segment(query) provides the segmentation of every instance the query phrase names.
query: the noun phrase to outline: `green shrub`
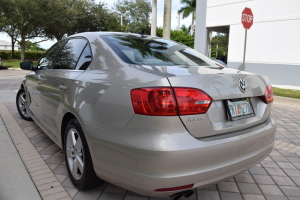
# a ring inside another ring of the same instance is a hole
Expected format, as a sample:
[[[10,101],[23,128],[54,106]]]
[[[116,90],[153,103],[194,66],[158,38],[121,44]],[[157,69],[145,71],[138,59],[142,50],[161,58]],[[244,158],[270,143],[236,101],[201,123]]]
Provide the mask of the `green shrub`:
[[[156,31],[156,35],[159,37],[162,37],[163,35],[163,28],[159,27],[158,27]]]
[[[4,59],[7,58],[11,58],[11,51],[7,50],[1,50],[0,53],[0,58]]]
[[[25,54],[25,58],[32,59],[38,59],[42,57],[45,52],[46,51],[26,51]]]
[[[190,47],[193,48],[194,48],[194,37],[190,35],[186,34],[187,33],[180,30],[172,30],[171,33],[171,40],[173,40],[180,43]]]
[[[194,37],[190,35],[185,31],[179,30],[171,30],[171,34],[170,39],[179,43],[183,44],[192,48],[194,47]],[[158,27],[156,33],[158,37],[162,37],[163,35],[163,29],[160,27]]]
[[[38,59],[42,57],[42,55],[46,52],[44,51],[26,51],[25,54],[25,59]],[[12,58],[12,54],[11,50],[0,50],[0,58],[4,59],[11,58]],[[15,51],[14,54],[14,58],[21,59],[21,51]]]

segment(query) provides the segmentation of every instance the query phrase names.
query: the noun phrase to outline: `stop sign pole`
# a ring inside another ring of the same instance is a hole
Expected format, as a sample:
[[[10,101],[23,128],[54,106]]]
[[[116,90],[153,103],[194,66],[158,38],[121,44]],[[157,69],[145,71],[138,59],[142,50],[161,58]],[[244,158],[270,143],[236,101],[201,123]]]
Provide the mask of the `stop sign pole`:
[[[246,48],[247,34],[247,30],[250,29],[253,24],[253,19],[254,17],[252,12],[251,9],[246,7],[243,11],[242,14],[242,16],[241,21],[245,29],[245,34],[244,47],[244,51],[243,60],[242,69],[240,70],[245,71],[245,62]]]

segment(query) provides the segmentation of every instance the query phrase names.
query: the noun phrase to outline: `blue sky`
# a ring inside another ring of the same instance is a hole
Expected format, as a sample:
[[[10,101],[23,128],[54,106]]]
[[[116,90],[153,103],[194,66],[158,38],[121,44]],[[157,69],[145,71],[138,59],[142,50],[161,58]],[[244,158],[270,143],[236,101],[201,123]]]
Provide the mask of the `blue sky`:
[[[183,5],[180,4],[180,0],[172,0],[172,9],[171,28],[176,30],[178,22],[177,13],[177,12]],[[164,0],[157,0],[157,25],[158,27],[162,27],[163,25],[163,12]],[[48,49],[50,47],[57,41],[55,40],[48,40],[48,41],[40,43],[41,47],[44,48]],[[111,9],[113,9],[114,5],[117,1],[118,0],[103,0],[101,1],[106,3],[108,8]],[[191,23],[191,16],[188,17],[188,18],[180,20],[180,27],[183,23],[184,24],[188,27]],[[3,40],[10,41],[10,37],[8,37],[6,33],[0,33],[0,40]],[[98,1],[100,0],[96,0],[96,2]],[[149,1],[152,2],[152,0]]]

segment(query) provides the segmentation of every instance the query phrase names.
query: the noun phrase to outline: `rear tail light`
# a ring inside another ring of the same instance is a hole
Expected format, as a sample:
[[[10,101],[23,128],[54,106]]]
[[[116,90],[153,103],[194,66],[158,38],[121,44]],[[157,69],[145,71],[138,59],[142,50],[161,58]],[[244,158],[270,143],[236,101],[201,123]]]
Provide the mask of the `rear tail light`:
[[[270,85],[268,85],[265,91],[264,96],[261,96],[261,100],[265,103],[268,104],[273,102],[273,97],[274,99],[273,95],[272,86]]]
[[[175,94],[177,101],[180,115],[202,114],[206,113],[206,112],[210,106],[212,99],[204,92],[200,90],[191,88],[174,88]]]
[[[158,115],[173,116],[177,115],[177,111],[176,104],[174,97],[173,92],[171,88],[138,88],[140,89],[135,89],[131,91],[131,97],[133,108],[136,114],[147,115]]]
[[[206,113],[211,104],[212,100],[206,93],[200,90],[192,88],[171,88],[168,87],[164,88],[143,88],[133,89],[131,92],[131,97],[133,109],[136,114],[146,115],[167,116],[183,115],[202,114]]]
[[[162,192],[173,191],[187,189],[191,188],[195,185],[194,184],[190,184],[190,185],[181,186],[170,188],[165,188],[153,190],[156,192]]]

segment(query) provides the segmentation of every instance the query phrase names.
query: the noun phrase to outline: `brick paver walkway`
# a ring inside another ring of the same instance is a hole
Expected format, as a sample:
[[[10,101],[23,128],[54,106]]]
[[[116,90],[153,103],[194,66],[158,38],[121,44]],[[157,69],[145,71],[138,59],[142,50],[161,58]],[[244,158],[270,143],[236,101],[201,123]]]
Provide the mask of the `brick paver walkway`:
[[[276,134],[276,142],[275,147],[269,157],[257,165],[244,172],[217,184],[211,185],[201,189],[196,190],[193,196],[187,200],[216,200],[220,199],[225,200],[237,200],[241,199],[248,200],[293,200],[300,199],[300,108],[296,108],[280,106],[274,106],[273,113],[278,124],[278,128]],[[143,196],[108,183],[103,184],[101,187],[91,190],[85,191],[79,191],[73,186],[67,173],[63,151],[44,134],[42,130],[33,122],[29,122],[22,120],[17,111],[15,103],[7,103],[6,106],[15,120],[47,165],[39,164],[44,169],[35,168],[31,168],[35,165],[26,166],[32,177],[37,187],[44,199],[59,199],[66,198],[65,192],[72,198],[76,200],[86,199],[87,200],[125,200],[156,200],[157,198]],[[42,182],[47,179],[51,178],[50,183],[56,182],[52,189],[47,188],[50,184]],[[35,176],[37,176],[41,170],[46,170],[44,176],[39,176],[37,185]],[[19,149],[14,141],[24,162],[24,154],[26,160],[26,153],[21,153],[24,148]],[[65,196],[57,197],[53,196],[53,192],[59,193]],[[31,171],[35,171],[34,177]],[[46,188],[48,193],[44,192]],[[33,151],[32,155],[36,156]],[[46,169],[50,169],[51,173]]]

